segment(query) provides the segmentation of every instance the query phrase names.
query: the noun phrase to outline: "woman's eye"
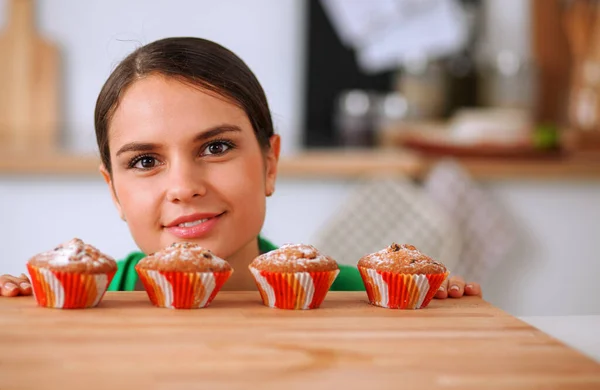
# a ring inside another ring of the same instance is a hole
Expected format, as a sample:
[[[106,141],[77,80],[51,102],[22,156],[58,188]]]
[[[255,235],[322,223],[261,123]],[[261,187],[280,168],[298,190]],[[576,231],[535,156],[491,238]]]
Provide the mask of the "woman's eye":
[[[214,155],[221,154],[229,150],[230,146],[223,142],[214,142],[206,147],[205,151],[202,153],[205,155]]]
[[[142,157],[135,163],[134,167],[140,169],[149,169],[154,167],[158,164],[157,163],[156,159],[153,157]]]

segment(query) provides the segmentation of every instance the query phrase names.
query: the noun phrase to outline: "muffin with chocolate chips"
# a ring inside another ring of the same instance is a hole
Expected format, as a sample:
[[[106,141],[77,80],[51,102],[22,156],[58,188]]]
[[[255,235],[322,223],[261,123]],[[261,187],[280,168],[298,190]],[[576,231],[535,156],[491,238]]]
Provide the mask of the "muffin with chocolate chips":
[[[313,246],[301,244],[288,244],[258,257],[248,266],[254,277],[263,302],[266,306],[283,309],[314,309],[320,306],[339,272],[339,268],[336,262],[331,258],[322,254]]]
[[[394,243],[385,249],[365,256],[359,260],[358,267],[365,286],[370,303],[380,307],[396,309],[417,309],[426,307],[448,275],[448,271],[445,266],[422,253],[411,245],[399,245]]]
[[[221,288],[234,271],[228,262],[218,257],[207,249],[192,243],[175,243],[170,246],[143,259],[136,266],[136,270],[152,303],[158,307],[181,309],[193,309],[207,307],[212,301]]]
[[[49,251],[38,254],[30,259],[27,264],[27,269],[30,274],[34,295],[39,306],[65,309],[88,308],[97,306],[104,295],[117,269],[117,265],[114,259],[104,254],[94,247],[85,243],[81,239],[75,238]]]

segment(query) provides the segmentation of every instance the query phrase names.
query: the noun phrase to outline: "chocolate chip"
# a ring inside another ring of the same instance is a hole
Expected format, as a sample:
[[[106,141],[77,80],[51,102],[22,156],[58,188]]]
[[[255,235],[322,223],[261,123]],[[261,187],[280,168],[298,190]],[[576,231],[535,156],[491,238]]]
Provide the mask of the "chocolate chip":
[[[418,261],[416,260],[418,259],[414,259],[414,258],[410,260],[410,264],[412,264]]]
[[[401,248],[398,244],[394,243],[392,243],[390,247],[390,251],[395,252],[399,251]]]
[[[211,259],[212,257],[210,254],[205,252],[204,254],[203,252],[203,257],[207,259]]]

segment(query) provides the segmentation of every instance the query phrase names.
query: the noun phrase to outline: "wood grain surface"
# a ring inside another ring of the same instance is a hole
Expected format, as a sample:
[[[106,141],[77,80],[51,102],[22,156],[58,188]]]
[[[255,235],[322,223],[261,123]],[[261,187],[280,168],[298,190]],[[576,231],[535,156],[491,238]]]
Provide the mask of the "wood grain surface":
[[[59,388],[135,388],[154,389],[179,388],[312,389],[316,388],[431,389],[600,389],[600,365],[527,324],[475,297],[433,301],[428,308],[415,311],[396,311],[369,306],[364,293],[330,292],[321,309],[309,311],[286,311],[263,307],[256,292],[221,292],[209,308],[189,311],[153,308],[144,292],[107,293],[101,305],[94,309],[70,311],[37,307],[32,297],[0,298],[0,389]]]

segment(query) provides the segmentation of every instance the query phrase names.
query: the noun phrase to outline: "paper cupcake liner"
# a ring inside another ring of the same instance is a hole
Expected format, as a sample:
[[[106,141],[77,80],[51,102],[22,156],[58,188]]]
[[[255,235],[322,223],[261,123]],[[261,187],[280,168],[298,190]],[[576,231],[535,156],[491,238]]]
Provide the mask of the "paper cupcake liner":
[[[54,271],[44,268],[36,267],[28,264],[27,266],[31,279],[34,295],[38,305],[45,307],[65,309],[69,309],[88,308],[97,306],[101,300],[114,276],[115,272],[104,274],[84,274],[72,272],[66,272]]]
[[[158,307],[180,309],[194,309],[207,307],[212,301],[223,285],[228,279],[233,271],[216,272],[199,272],[195,273],[179,272],[168,272],[144,269],[135,267],[138,275],[143,284],[151,302]]]
[[[359,267],[360,274],[363,280],[370,303],[377,306],[393,309],[416,309],[425,308],[433,298],[437,291],[448,275],[448,273],[440,274],[397,274],[389,272],[379,272],[371,268]]]
[[[260,270],[251,267],[250,269],[256,281],[257,286],[264,304],[271,308],[304,310],[318,308],[322,303],[330,288],[338,274],[339,270],[319,272],[302,272],[292,273],[272,272]]]

